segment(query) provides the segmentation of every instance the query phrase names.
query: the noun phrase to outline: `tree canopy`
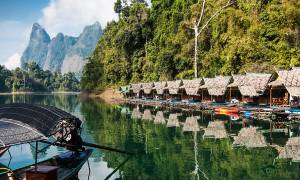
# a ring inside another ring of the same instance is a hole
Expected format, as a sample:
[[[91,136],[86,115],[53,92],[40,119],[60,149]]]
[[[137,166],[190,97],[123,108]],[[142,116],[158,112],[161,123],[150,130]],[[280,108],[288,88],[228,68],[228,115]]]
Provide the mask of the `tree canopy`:
[[[107,26],[96,48],[84,69],[81,88],[91,90],[113,85],[118,85],[141,81],[149,81],[168,80],[193,77],[194,33],[190,27],[201,12],[202,1],[194,0],[152,0],[150,7],[143,1],[116,1],[115,10],[119,15],[119,20],[110,22]],[[232,73],[257,72],[271,72],[278,68],[288,68],[300,65],[300,0],[235,0],[235,3],[221,12],[218,17],[214,18],[198,37],[198,76],[228,75]],[[207,21],[210,16],[227,1],[223,0],[214,1],[207,0],[203,21]]]
[[[21,68],[17,68],[11,71],[7,69],[3,66],[0,66],[0,92],[7,92],[28,91],[79,91],[79,81],[76,77],[74,73],[70,73],[62,74],[58,72],[53,73],[49,71],[45,71],[38,66],[35,62],[31,62],[33,63],[25,64],[25,70],[19,69]]]

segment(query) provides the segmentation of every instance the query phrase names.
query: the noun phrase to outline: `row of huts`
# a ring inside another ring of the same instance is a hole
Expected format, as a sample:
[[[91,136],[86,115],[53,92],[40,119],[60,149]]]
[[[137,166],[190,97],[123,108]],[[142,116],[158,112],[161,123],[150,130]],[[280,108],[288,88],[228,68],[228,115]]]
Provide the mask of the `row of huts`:
[[[132,84],[128,86],[124,86],[119,89],[127,98],[168,99],[185,100],[204,101],[227,102],[234,100],[242,102],[251,102],[257,104],[286,105],[289,104],[294,104],[299,105],[300,89],[300,68],[294,68],[290,70],[280,70],[273,74],[255,73],[247,73],[243,75],[221,76],[217,76],[213,78],[201,78],[190,80],[183,80],[167,81],[143,83]]]

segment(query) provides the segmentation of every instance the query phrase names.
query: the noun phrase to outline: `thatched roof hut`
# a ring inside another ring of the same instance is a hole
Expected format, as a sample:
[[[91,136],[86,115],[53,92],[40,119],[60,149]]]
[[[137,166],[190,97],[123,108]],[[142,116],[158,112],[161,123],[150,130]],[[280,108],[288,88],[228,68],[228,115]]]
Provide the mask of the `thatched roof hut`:
[[[183,127],[183,131],[186,132],[186,131],[191,132],[195,132],[200,131],[200,129],[197,119],[198,118],[193,116],[191,117],[187,117]]]
[[[226,90],[228,85],[231,83],[232,79],[232,77],[230,76],[217,76],[214,78],[204,78],[204,85],[200,86],[200,89],[207,89],[209,94],[209,95],[214,96],[221,96],[225,95]]]
[[[142,88],[144,92],[144,94],[151,94],[152,90],[154,86],[154,83],[152,82],[148,83],[142,83]]]
[[[182,86],[182,80],[177,80],[175,81],[167,81],[167,87],[164,89],[168,89],[170,94],[174,95],[178,94],[180,86]]]
[[[285,146],[284,147],[279,149],[279,153],[278,158],[285,159],[292,159],[292,161],[296,161],[299,162],[300,160],[300,137],[291,137],[293,138],[289,138]]]
[[[206,138],[213,138],[220,139],[227,138],[228,136],[225,128],[224,121],[210,121],[207,128],[204,129],[205,132],[204,133],[203,137]]]
[[[247,73],[243,81],[240,83],[239,88],[240,91],[243,96],[249,96],[251,97],[263,95],[265,91],[267,88],[268,83],[272,80],[272,74],[268,74],[252,73]]]
[[[229,87],[238,87],[242,85],[245,80],[246,76],[247,75],[232,75],[233,79],[233,82],[232,83],[227,86]]]
[[[143,114],[142,117],[143,120],[153,120],[153,115],[152,115],[150,110],[149,109],[145,109]]]
[[[233,145],[236,146],[244,146],[248,148],[260,147],[264,147],[267,146],[267,143],[264,136],[263,136],[262,132],[258,131],[256,127],[250,127],[248,128],[242,128],[239,133],[237,137],[234,137],[234,140]]]
[[[233,75],[233,77],[234,81],[230,84],[229,83],[228,87],[238,87],[239,90],[243,96],[247,96],[252,97],[259,96],[263,94],[267,88],[268,83],[272,80],[272,74],[252,73],[248,73],[245,75]]]
[[[136,119],[140,119],[142,117],[142,113],[140,112],[139,108],[134,108],[131,115],[131,118]]]
[[[131,84],[131,90],[134,91],[132,92],[136,94],[139,93],[142,89],[142,84],[140,83],[136,84]]]
[[[281,70],[277,71],[278,77],[276,80],[270,83],[269,82],[269,86],[276,87],[280,87],[284,86],[287,90],[291,96],[300,97],[300,68],[294,68],[291,70]]]
[[[156,114],[155,118],[154,119],[154,123],[157,124],[165,124],[166,122],[166,120],[165,119],[162,111],[158,111]]]
[[[163,82],[154,82],[154,86],[153,89],[155,89],[157,94],[162,95],[164,94],[164,90],[167,86],[167,82],[165,81],[161,81]]]
[[[178,118],[178,116],[182,115],[178,113],[172,113],[174,114],[170,114],[168,119],[167,126],[168,127],[179,127],[180,126]]]
[[[204,83],[203,79],[199,78],[191,80],[183,80],[183,85],[179,88],[184,89],[185,89],[186,94],[189,95],[195,95],[193,96],[199,95],[198,93],[200,86],[204,84]]]

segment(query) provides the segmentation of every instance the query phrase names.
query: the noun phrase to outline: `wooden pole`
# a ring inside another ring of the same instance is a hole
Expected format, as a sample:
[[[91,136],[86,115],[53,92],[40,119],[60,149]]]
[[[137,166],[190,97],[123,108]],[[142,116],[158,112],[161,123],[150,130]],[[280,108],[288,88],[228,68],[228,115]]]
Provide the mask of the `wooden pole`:
[[[269,101],[271,101],[269,103],[271,108],[272,104],[272,86],[270,89],[270,97]]]
[[[203,102],[203,89],[201,89],[201,93],[202,97],[201,98],[201,102]]]
[[[232,90],[230,86],[229,93],[229,101],[231,101],[232,97],[232,93],[231,95],[232,91],[231,93]]]

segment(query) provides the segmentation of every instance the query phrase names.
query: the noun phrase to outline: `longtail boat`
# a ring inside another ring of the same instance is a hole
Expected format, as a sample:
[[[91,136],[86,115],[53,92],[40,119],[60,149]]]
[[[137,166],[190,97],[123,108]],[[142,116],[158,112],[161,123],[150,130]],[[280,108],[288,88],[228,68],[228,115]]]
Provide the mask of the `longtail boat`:
[[[48,179],[54,180],[59,179],[63,180],[68,179],[76,179],[79,171],[84,164],[93,152],[89,147],[108,150],[128,154],[134,154],[125,151],[99,145],[85,142],[81,139],[81,120],[74,116],[66,112],[54,107],[38,105],[24,104],[7,104],[5,105],[0,105],[0,179],[19,179],[23,180]],[[22,166],[12,167],[10,162],[14,155],[10,153],[10,148],[28,143],[33,149],[34,155],[33,161]],[[38,158],[38,154],[48,147],[52,146],[62,147],[64,151],[60,152],[56,155],[42,159]],[[8,156],[9,153],[10,160],[7,165],[1,161],[1,156]]]

